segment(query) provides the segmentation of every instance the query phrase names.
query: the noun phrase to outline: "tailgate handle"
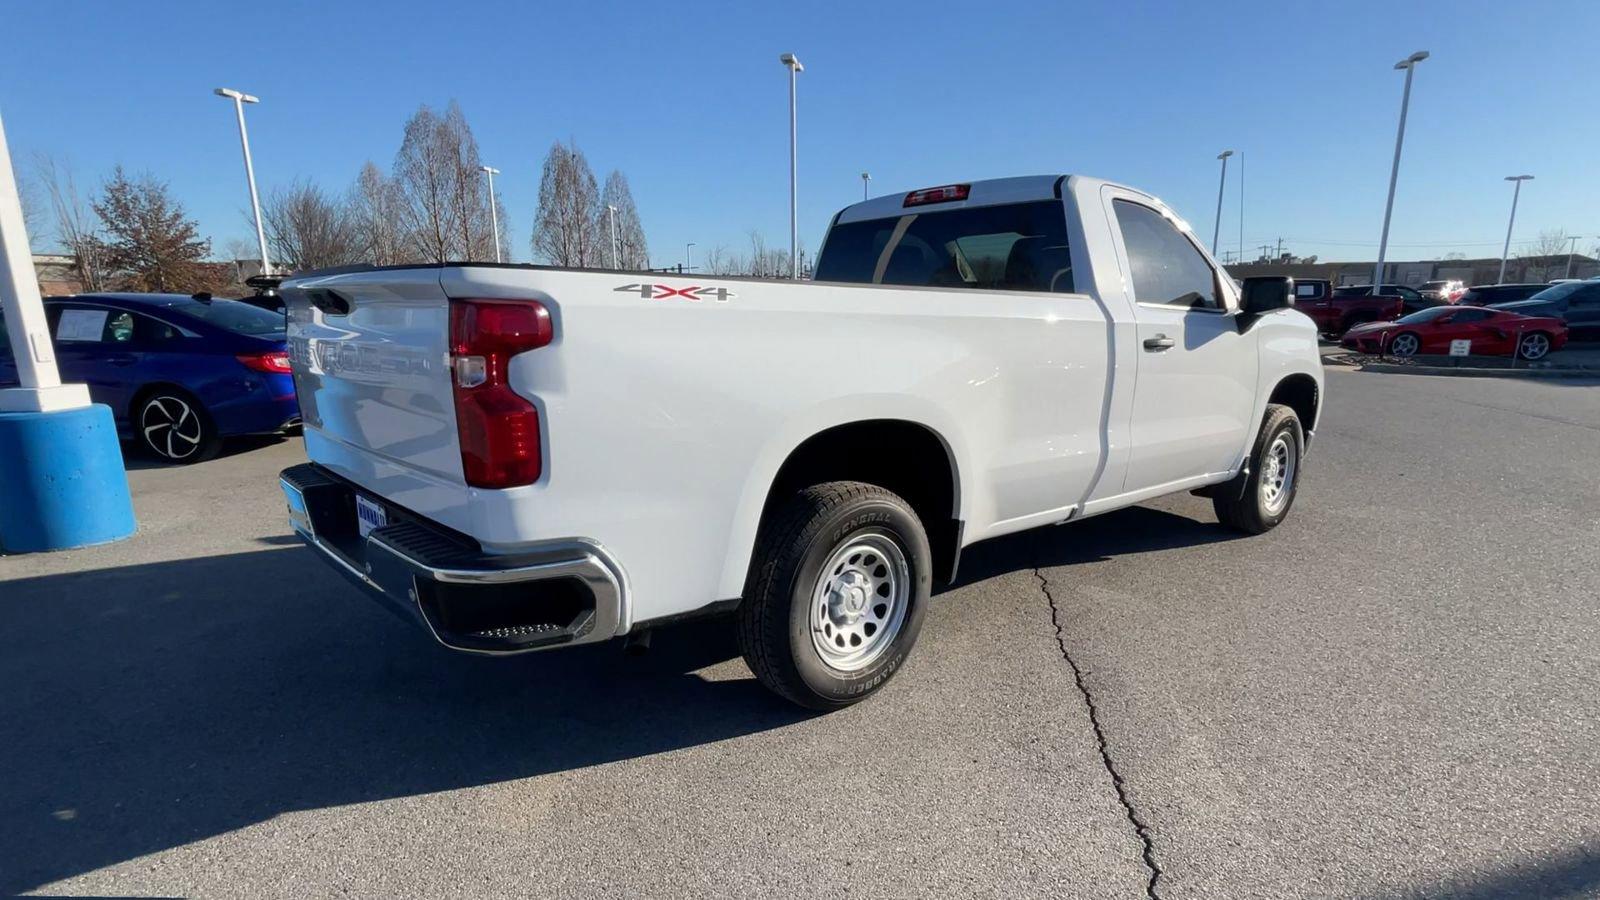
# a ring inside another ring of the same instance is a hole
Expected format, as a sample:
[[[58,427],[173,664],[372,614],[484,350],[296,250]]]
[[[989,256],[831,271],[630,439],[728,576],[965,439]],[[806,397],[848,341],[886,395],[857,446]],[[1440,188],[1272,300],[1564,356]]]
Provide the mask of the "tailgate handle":
[[[349,299],[335,291],[324,289],[316,289],[308,292],[310,302],[313,306],[327,314],[343,316],[349,315],[351,308]]]

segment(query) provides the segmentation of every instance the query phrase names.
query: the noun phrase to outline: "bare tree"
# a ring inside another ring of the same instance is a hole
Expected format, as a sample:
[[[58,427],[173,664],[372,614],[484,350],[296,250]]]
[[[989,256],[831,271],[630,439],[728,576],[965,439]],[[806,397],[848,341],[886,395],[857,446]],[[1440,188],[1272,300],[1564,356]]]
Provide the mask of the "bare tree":
[[[298,181],[286,189],[276,189],[268,195],[262,206],[263,223],[275,260],[290,269],[314,269],[345,265],[361,261],[363,255],[360,237],[350,212],[339,202],[311,183]]]
[[[605,249],[604,258],[613,268],[643,270],[649,267],[648,247],[640,219],[626,178],[619,170],[613,170],[607,178],[602,191],[599,211],[602,215],[601,234]],[[613,225],[615,229],[618,260],[612,261],[611,232]],[[614,221],[603,218],[609,214],[614,216]],[[615,213],[610,213],[610,208],[615,208]]]
[[[1524,258],[1538,258],[1558,256],[1565,256],[1568,251],[1570,239],[1565,229],[1558,229],[1541,230],[1538,240],[1529,243],[1517,256]]]
[[[119,164],[92,205],[102,224],[106,237],[100,243],[106,270],[130,290],[187,292],[217,288],[227,281],[218,268],[203,263],[210,250],[210,242],[200,237],[196,223],[187,218],[182,206],[171,195],[168,185],[147,174],[133,180]]]
[[[90,198],[78,191],[70,162],[57,163],[53,157],[42,153],[35,156],[34,163],[37,179],[43,183],[48,194],[57,240],[63,249],[74,256],[78,276],[85,290],[91,292],[103,290],[106,286],[99,227]]]
[[[407,237],[403,195],[396,182],[387,176],[370,160],[363,167],[349,193],[347,204],[352,229],[358,242],[361,259],[375,265],[393,265],[416,261],[414,244]]]
[[[443,118],[424,105],[408,120],[402,145],[395,161],[394,178],[399,196],[401,219],[415,254],[421,259],[436,262],[492,259],[495,241],[477,145],[459,105],[452,100]]]
[[[558,266],[593,267],[605,265],[609,257],[599,234],[600,203],[596,180],[583,155],[573,144],[564,145],[558,141],[553,145],[544,161],[531,245],[535,256]]]

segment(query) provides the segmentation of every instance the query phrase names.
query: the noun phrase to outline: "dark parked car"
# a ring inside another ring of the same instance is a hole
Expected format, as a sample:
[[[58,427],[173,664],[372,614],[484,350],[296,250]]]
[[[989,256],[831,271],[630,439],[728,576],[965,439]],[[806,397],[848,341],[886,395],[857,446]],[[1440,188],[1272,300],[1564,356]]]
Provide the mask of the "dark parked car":
[[[1493,308],[1525,315],[1552,316],[1561,319],[1568,327],[1572,340],[1583,341],[1600,340],[1600,281],[1590,280],[1579,282],[1569,282],[1547,287],[1525,300],[1494,304]]]
[[[1456,302],[1461,305],[1482,306],[1526,299],[1550,287],[1548,284],[1518,284],[1481,285],[1471,287]]]
[[[1456,303],[1467,288],[1461,280],[1437,280],[1424,283],[1418,290],[1425,297],[1445,303]]]
[[[285,313],[286,307],[284,301],[278,293],[278,288],[284,277],[279,275],[255,275],[245,280],[245,284],[255,292],[251,295],[237,298],[241,302],[279,313]]]
[[[93,400],[111,407],[120,432],[157,458],[174,463],[194,463],[214,456],[224,436],[280,432],[299,425],[300,418],[287,355],[284,315],[235,301],[166,294],[90,294],[45,299],[46,314],[61,375],[65,381],[87,383]],[[18,374],[0,323],[0,384],[15,383]]]

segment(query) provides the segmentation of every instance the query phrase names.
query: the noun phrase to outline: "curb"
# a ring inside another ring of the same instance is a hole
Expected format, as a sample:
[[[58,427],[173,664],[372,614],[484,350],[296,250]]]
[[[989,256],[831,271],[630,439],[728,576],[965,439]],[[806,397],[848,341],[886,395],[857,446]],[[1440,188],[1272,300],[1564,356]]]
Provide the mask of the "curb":
[[[1387,374],[1400,374],[1473,377],[1549,378],[1555,379],[1570,378],[1600,378],[1600,369],[1586,368],[1554,368],[1532,369],[1426,366],[1373,363],[1365,363],[1355,367],[1360,371]]]

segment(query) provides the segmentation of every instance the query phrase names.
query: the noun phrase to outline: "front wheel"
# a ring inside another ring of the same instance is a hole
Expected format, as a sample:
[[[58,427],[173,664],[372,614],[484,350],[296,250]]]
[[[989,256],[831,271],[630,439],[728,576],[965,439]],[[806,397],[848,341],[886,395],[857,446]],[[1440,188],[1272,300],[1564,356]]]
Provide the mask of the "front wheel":
[[[1526,360],[1538,360],[1544,358],[1551,351],[1551,341],[1549,336],[1542,332],[1533,332],[1524,335],[1521,339],[1517,351],[1517,355]]]
[[[1420,337],[1414,333],[1408,332],[1401,332],[1391,340],[1388,350],[1390,355],[1400,358],[1409,358],[1415,356],[1420,349]]]
[[[1235,530],[1250,534],[1261,534],[1275,527],[1287,516],[1297,491],[1304,446],[1303,430],[1295,412],[1288,406],[1269,403],[1263,424],[1251,454],[1248,473],[1219,487],[1213,498],[1215,512],[1220,522]]]
[[[926,533],[917,515],[900,497],[878,486],[857,482],[831,482],[804,489],[772,514],[762,528],[738,617],[740,645],[748,665],[763,685],[801,706],[821,710],[838,709],[861,700],[880,689],[903,664],[918,635],[931,591],[931,555]]]

